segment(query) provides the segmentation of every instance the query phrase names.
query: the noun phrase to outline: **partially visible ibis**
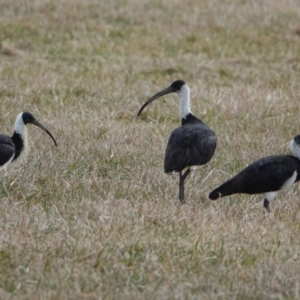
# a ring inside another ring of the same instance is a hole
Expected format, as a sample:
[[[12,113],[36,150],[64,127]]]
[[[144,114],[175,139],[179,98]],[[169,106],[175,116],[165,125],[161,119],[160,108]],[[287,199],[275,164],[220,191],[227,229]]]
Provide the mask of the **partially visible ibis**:
[[[269,205],[270,201],[276,196],[277,192],[286,189],[291,188],[294,183],[300,180],[300,135],[296,135],[290,142],[290,149],[294,155],[275,155],[259,159],[248,166],[235,176],[219,186],[209,194],[209,198],[212,200],[238,193],[253,194],[263,194],[264,200],[263,207],[270,213]]]
[[[55,145],[58,146],[54,138],[47,128],[45,128],[42,124],[37,121],[31,113],[27,112],[22,112],[17,116],[14,127],[14,132],[12,136],[9,136],[0,134],[0,171],[5,168],[10,164],[21,160],[27,154],[28,150],[28,141],[26,125],[29,124],[33,124],[39,127],[47,133],[52,139]]]
[[[184,181],[191,171],[192,167],[203,165],[210,161],[215,151],[217,140],[215,133],[199,119],[192,114],[190,107],[190,89],[186,83],[182,80],[178,80],[173,82],[170,86],[156,94],[146,101],[139,111],[137,116],[139,116],[145,107],[157,98],[170,93],[177,93],[180,99],[179,110],[181,122],[181,126],[173,130],[168,141],[165,154],[164,167],[165,173],[170,174],[177,172],[179,173],[179,200],[183,203],[185,203],[184,190]]]

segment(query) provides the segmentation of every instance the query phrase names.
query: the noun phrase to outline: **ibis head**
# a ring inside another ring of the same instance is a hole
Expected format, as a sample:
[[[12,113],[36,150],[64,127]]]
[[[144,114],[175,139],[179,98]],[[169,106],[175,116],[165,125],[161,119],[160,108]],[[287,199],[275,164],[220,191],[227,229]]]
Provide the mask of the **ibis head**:
[[[300,146],[300,135],[296,135],[294,138],[294,141],[299,148]]]
[[[56,146],[57,146],[57,143],[53,136],[47,128],[43,126],[40,122],[38,122],[32,114],[28,112],[23,112],[22,114],[21,112],[22,119],[24,123],[24,125],[31,124],[32,124],[40,128],[48,134],[51,138]]]
[[[156,99],[168,94],[173,93],[177,93],[179,94],[184,86],[186,86],[186,83],[182,80],[175,80],[170,86],[159,92],[153,96],[148,100],[147,100],[141,108],[138,113],[138,117],[139,116],[145,107]]]
[[[300,135],[296,135],[291,141],[290,144],[290,148],[293,154],[299,159],[300,159]]]

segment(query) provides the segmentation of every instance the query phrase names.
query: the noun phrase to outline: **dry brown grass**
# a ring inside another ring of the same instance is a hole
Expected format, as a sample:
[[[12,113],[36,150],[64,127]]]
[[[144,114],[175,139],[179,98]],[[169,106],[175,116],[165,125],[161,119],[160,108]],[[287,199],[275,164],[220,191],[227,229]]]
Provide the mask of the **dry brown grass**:
[[[299,186],[277,196],[271,204],[271,214],[263,215],[262,196],[236,195],[213,202],[208,199],[208,192],[254,160],[272,154],[289,153],[287,142],[299,131],[299,60],[300,54],[299,21],[300,9],[297,0],[241,1],[218,0],[158,1],[134,0],[122,1],[68,0],[10,1],[0,0],[0,97],[1,133],[11,133],[14,120],[19,111],[28,110],[53,133],[59,144],[58,148],[53,147],[51,140],[37,128],[29,127],[31,151],[26,163],[2,175],[0,190],[0,299],[300,299],[300,244],[298,240],[300,229]],[[186,180],[186,205],[180,205],[177,198],[178,178],[163,174],[164,151],[169,134],[179,123],[176,96],[169,96],[149,106],[140,119],[135,118],[139,107],[150,96],[176,79],[185,79],[192,89],[192,111],[218,134],[218,146],[213,160]]]

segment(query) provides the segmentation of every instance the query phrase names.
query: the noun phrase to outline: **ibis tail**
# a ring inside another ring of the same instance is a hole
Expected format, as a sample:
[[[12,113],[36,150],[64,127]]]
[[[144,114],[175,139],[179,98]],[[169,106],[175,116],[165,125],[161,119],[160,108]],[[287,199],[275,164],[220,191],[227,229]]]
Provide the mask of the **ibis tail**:
[[[236,188],[234,184],[234,178],[232,178],[219,186],[219,187],[214,190],[209,194],[209,198],[212,200],[216,200],[222,197],[231,195],[235,193],[236,193]]]

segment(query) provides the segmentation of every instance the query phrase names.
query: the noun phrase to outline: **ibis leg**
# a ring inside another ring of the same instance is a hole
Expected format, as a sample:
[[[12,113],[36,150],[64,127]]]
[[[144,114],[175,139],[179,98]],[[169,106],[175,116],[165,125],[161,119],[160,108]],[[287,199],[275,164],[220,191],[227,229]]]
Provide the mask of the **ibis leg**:
[[[185,203],[184,196],[184,182],[186,178],[189,174],[192,171],[189,169],[188,168],[182,176],[182,172],[179,173],[179,200],[183,203]]]
[[[267,212],[271,213],[270,212],[269,205],[269,201],[266,199],[264,199],[264,205],[263,203],[265,210],[266,208]]]

